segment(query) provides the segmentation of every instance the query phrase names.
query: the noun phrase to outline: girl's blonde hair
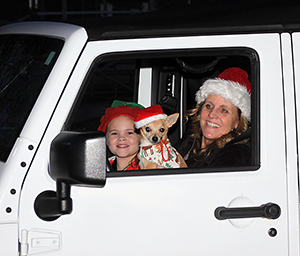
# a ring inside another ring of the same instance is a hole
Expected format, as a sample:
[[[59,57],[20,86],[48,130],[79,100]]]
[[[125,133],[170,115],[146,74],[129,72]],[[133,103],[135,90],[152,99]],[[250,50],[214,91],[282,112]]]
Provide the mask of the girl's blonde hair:
[[[190,117],[192,128],[192,135],[190,136],[194,138],[194,151],[195,159],[198,160],[206,158],[211,152],[213,148],[222,148],[229,142],[244,132],[248,129],[248,121],[242,113],[238,107],[238,115],[239,123],[236,129],[234,129],[228,133],[222,136],[214,141],[205,148],[201,148],[202,131],[200,125],[200,117],[201,111],[205,101],[202,101],[200,104],[196,105],[196,107],[187,111],[186,112],[186,122]],[[248,140],[244,140],[238,143],[244,143]]]

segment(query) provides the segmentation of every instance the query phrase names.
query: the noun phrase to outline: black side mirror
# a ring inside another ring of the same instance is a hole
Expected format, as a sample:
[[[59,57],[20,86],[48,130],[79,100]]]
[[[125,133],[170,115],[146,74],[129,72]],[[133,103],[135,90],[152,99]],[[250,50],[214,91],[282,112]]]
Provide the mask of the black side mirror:
[[[89,132],[85,133],[71,132],[62,132],[51,142],[49,172],[51,177],[56,181],[57,187],[57,191],[45,191],[38,195],[35,201],[34,208],[36,213],[41,219],[49,221],[55,220],[64,214],[70,214],[72,211],[72,200],[70,196],[71,185],[85,186],[101,188],[105,186],[106,178],[107,161],[106,152],[106,144],[105,133],[98,131],[100,132]]]

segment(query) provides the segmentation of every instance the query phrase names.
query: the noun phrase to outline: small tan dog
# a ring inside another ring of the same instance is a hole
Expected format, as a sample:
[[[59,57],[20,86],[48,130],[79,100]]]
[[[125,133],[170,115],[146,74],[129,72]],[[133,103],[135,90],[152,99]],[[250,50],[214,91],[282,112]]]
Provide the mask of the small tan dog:
[[[179,116],[179,112],[168,116],[164,114],[162,109],[159,105],[155,105],[139,111],[139,113],[135,121],[135,125],[137,129],[140,129],[140,150],[138,154],[140,169],[170,168],[186,168],[187,166],[181,155],[171,145],[167,135],[169,128],[173,126],[176,122]]]

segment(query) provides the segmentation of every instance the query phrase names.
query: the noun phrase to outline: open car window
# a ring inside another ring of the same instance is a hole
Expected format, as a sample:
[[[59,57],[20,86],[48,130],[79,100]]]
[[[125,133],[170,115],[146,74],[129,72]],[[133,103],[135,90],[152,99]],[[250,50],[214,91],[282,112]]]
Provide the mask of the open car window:
[[[185,112],[196,105],[195,94],[204,81],[210,78],[214,78],[227,68],[232,67],[239,67],[248,73],[251,84],[251,120],[250,129],[246,135],[249,140],[251,152],[251,164],[248,166],[236,167],[233,163],[232,167],[204,168],[164,169],[109,173],[109,176],[130,175],[141,175],[177,173],[235,171],[255,170],[259,168],[259,62],[257,54],[254,50],[247,48],[222,48],[220,49],[201,49],[195,50],[136,52],[120,54],[109,54],[99,57],[94,63],[87,75],[81,91],[66,124],[66,130],[83,132],[90,131],[96,131],[105,112],[111,105],[114,100],[119,100],[139,103],[147,107],[157,104],[161,105],[166,115],[179,112],[180,116],[175,125],[169,130],[168,137],[173,145],[179,145],[183,138],[187,136],[190,128],[189,123],[185,122]]]

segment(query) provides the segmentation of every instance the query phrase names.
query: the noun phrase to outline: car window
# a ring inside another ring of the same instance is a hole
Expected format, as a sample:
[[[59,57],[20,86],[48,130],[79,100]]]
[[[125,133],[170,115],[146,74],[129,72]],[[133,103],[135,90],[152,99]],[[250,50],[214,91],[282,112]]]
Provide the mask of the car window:
[[[42,89],[44,84],[48,77],[64,45],[64,40],[40,36],[26,35],[0,35],[0,75],[1,79],[0,84],[0,146],[0,161],[6,161],[32,109],[34,104]]]
[[[106,110],[114,100],[119,100],[140,103],[146,107],[160,104],[165,114],[179,113],[180,117],[170,129],[168,135],[172,145],[176,148],[188,136],[191,128],[185,117],[186,111],[195,106],[195,95],[201,85],[209,78],[213,78],[229,67],[239,67],[248,73],[251,84],[251,123],[249,123],[249,131],[244,135],[251,145],[251,164],[244,166],[230,166],[214,168],[213,171],[228,171],[251,170],[257,169],[259,165],[259,128],[259,85],[259,63],[257,54],[254,50],[247,48],[223,49],[205,49],[177,51],[163,51],[139,52],[101,56],[95,62],[91,68],[82,86],[83,90],[79,96],[67,126],[67,130],[84,132],[89,131],[96,131]],[[130,171],[111,175],[137,175],[212,171],[211,168],[189,168],[185,169],[149,170],[141,172]],[[141,76],[147,72],[147,81]]]

